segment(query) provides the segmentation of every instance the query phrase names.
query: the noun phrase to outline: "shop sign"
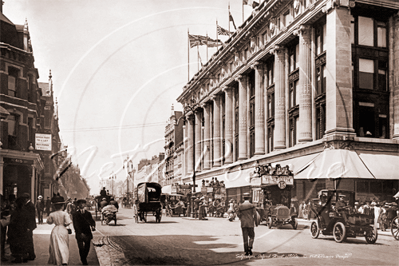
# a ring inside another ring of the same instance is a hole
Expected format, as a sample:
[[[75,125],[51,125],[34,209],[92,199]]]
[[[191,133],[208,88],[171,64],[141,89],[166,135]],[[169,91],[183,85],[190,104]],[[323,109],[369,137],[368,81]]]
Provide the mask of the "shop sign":
[[[13,158],[4,158],[4,163],[11,163],[32,165],[34,163],[33,160],[28,160]]]
[[[213,191],[213,187],[207,187],[207,193],[212,193]]]
[[[279,185],[280,189],[284,189],[280,186],[293,185],[294,184],[293,180],[294,180],[293,176],[279,176],[263,175],[261,178],[261,184],[264,185]],[[285,185],[282,184],[280,185],[280,181],[285,183]]]
[[[42,134],[36,133],[35,136],[35,140],[36,150],[51,151],[52,149],[51,144],[52,146],[51,135],[52,134]]]
[[[201,192],[202,194],[206,194],[207,192],[207,187],[201,187]]]

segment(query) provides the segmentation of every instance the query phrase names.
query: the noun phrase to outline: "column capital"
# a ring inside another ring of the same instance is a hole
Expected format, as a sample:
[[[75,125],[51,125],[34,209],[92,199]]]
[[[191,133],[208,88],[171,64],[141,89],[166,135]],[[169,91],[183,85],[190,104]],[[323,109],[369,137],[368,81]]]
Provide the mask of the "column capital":
[[[300,25],[300,26],[296,28],[293,32],[293,35],[300,36],[300,35],[309,34],[311,30],[312,27],[309,25]]]
[[[220,95],[214,94],[213,93],[210,97],[210,100],[213,101],[218,100],[219,96]]]
[[[285,50],[285,47],[283,46],[276,45],[270,49],[269,52],[271,54],[277,55],[279,53]]]
[[[238,75],[233,79],[237,82],[238,82],[242,79],[242,75]]]

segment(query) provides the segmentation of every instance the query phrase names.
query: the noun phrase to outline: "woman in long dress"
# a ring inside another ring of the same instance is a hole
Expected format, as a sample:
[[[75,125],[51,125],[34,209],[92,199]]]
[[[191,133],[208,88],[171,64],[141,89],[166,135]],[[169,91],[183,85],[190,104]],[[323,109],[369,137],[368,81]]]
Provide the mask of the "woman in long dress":
[[[49,259],[48,264],[59,265],[67,265],[69,260],[69,240],[68,231],[66,227],[67,226],[72,223],[69,214],[63,210],[63,202],[59,202],[57,203],[53,203],[55,210],[56,211],[51,213],[47,219],[47,224],[55,224],[50,236],[50,242],[49,251],[50,255]]]

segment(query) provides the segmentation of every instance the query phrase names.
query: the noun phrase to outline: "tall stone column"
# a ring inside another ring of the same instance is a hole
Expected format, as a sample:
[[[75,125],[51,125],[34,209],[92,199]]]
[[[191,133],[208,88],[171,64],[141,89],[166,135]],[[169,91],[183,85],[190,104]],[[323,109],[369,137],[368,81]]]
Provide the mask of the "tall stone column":
[[[200,110],[200,108],[197,108],[195,112],[195,162],[196,172],[200,172],[201,170],[201,161],[200,163],[202,152],[201,147],[202,140],[201,142],[202,130],[202,113]]]
[[[187,168],[187,174],[189,173],[193,173],[193,169],[194,145],[194,115],[192,114],[186,118],[187,120],[188,125],[187,126],[187,135],[188,141],[187,146],[187,150],[184,151],[187,153],[187,158],[186,156],[187,162],[186,164]]]
[[[243,77],[239,76],[236,80],[239,84],[239,153],[238,158],[239,160],[243,160],[248,158],[247,151],[247,130],[248,132],[247,123],[247,77]]]
[[[298,142],[307,142],[312,141],[312,106],[311,79],[312,74],[311,69],[312,65],[311,60],[311,26],[301,25],[297,31],[296,31],[299,36],[299,103],[299,127],[298,129],[299,133]]]
[[[210,169],[210,135],[211,131],[210,124],[210,107],[209,103],[206,103],[203,108],[204,112],[204,145],[206,148],[206,152],[204,156],[204,170],[206,170]]]
[[[214,150],[214,159],[213,157],[214,162],[214,166],[217,167],[221,166],[221,138],[220,117],[220,96],[216,95],[212,98],[214,106],[213,110],[214,126],[214,134],[213,138]]]
[[[265,154],[265,128],[264,105],[264,77],[263,64],[256,63],[253,67],[255,71],[255,155],[261,155]]]
[[[275,77],[275,124],[274,145],[274,149],[286,149],[286,135],[285,128],[286,130],[285,119],[286,121],[285,114],[285,67],[284,69],[285,63],[285,49],[277,46],[273,50],[275,57],[275,67],[274,71]]]
[[[391,48],[393,56],[392,62],[393,68],[391,68],[393,73],[392,77],[393,79],[392,84],[393,90],[392,88],[393,108],[393,139],[399,139],[399,15],[397,14],[391,18],[390,23],[391,27],[389,32],[392,37],[392,43]]]
[[[326,57],[327,64],[326,83],[326,135],[332,135],[354,133],[353,124],[353,109],[352,104],[353,100],[352,91],[352,87],[351,40],[350,36],[351,32],[351,17],[350,10],[346,8],[334,8],[326,10],[327,14],[326,28],[328,35]]]
[[[225,164],[229,164],[233,162],[233,141],[234,143],[233,134],[233,92],[231,87],[226,87],[222,89],[225,93],[225,141],[226,145]]]
[[[3,158],[4,157],[0,156],[0,192],[3,196],[4,195],[3,186],[3,182],[4,182],[3,178],[4,164]]]

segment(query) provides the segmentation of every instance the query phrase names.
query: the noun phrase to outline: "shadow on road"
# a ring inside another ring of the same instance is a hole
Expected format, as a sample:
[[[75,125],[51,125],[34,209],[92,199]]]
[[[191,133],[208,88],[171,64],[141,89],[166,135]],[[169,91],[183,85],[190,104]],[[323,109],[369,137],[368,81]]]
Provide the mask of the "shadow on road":
[[[245,265],[249,262],[255,260],[282,258],[299,258],[304,256],[303,254],[270,252],[259,253],[255,253],[251,256],[245,256],[244,253],[239,251],[235,252],[227,251],[233,249],[238,250],[242,250],[242,246],[237,244],[217,243],[218,238],[213,236],[172,235],[152,236],[112,236],[112,241],[122,248],[125,255],[125,260],[124,265],[232,265]]]

